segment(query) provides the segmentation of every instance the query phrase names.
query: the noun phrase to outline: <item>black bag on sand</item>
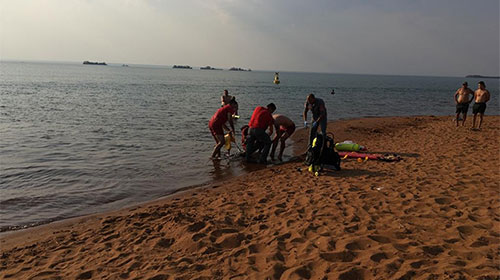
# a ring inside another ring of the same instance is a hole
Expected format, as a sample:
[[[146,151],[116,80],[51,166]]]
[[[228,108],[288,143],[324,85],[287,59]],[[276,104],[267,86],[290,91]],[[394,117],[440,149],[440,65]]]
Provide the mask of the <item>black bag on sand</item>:
[[[339,154],[334,150],[335,144],[333,139],[328,136],[325,137],[325,138],[323,151],[321,156],[321,160],[320,161],[322,165],[330,165],[334,167],[337,171],[341,170],[340,164],[341,160]]]
[[[309,166],[312,165],[316,166],[317,165],[321,166],[328,165],[333,166],[337,170],[341,170],[340,165],[340,157],[334,149],[335,145],[333,138],[334,137],[324,136],[321,134],[317,134],[317,136],[314,140],[312,144],[308,149],[306,156],[305,164]]]

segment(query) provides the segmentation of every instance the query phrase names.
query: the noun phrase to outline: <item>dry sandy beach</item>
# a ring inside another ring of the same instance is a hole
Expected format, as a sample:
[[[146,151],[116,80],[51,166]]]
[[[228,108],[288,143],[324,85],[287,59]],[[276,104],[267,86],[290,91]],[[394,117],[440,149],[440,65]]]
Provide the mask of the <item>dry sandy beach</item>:
[[[336,141],[352,140],[368,147],[369,151],[398,153],[404,160],[397,162],[342,160],[342,171],[327,172],[318,177],[313,176],[302,162],[292,162],[260,170],[221,182],[179,193],[171,197],[121,211],[79,218],[3,235],[0,241],[0,278],[5,279],[343,279],[500,279],[500,221],[499,116],[486,116],[482,131],[471,131],[466,127],[456,128],[451,117],[430,117],[374,118],[334,122],[329,125],[329,131],[336,132]],[[305,150],[306,130],[301,130],[295,135],[297,151]]]

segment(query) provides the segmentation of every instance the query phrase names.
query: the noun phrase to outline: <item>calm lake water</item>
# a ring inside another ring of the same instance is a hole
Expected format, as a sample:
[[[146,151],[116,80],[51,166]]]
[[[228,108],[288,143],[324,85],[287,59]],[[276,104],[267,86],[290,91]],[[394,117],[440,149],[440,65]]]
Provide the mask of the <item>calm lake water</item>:
[[[255,71],[247,72],[172,69],[165,67],[141,66],[98,66],[69,64],[0,62],[0,231],[114,209],[164,196],[177,189],[244,173],[246,168],[239,162],[217,165],[208,160],[214,143],[207,127],[210,118],[220,105],[220,96],[224,88],[237,98],[241,118],[236,125],[237,129],[247,123],[255,106],[265,105],[273,101],[277,106],[277,112],[289,116],[301,127],[301,116],[306,95],[311,92],[324,99],[327,106],[329,120],[369,116],[454,115],[453,93],[466,79],[474,90],[479,79],[435,77],[387,76],[280,72],[280,87],[273,84],[274,72]],[[498,114],[498,80],[486,79],[487,88],[492,92],[492,100],[488,105],[487,114]],[[336,95],[329,95],[333,87]]]

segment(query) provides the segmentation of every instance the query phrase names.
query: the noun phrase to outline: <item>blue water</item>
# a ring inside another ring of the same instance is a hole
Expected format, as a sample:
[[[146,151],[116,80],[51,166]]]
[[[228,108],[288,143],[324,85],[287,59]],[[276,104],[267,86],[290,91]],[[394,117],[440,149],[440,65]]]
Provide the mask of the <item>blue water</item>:
[[[448,115],[454,114],[453,94],[465,79],[475,89],[478,79],[437,77],[382,76],[280,72],[281,86],[273,85],[274,73],[261,71],[243,72],[173,69],[162,67],[133,66],[128,67],[38,63],[1,62],[0,69],[0,229],[4,230],[113,209],[160,197],[180,188],[243,173],[247,168],[238,162],[215,165],[208,159],[214,144],[207,127],[208,120],[220,105],[220,95],[225,88],[238,99],[241,118],[236,124],[237,128],[247,123],[254,107],[274,102],[277,106],[277,113],[285,114],[301,125],[301,116],[306,95],[311,92],[324,99],[327,106],[329,119],[354,118],[369,116]],[[486,114],[498,114],[498,80],[488,80],[486,84],[492,95]],[[336,95],[329,95],[333,87]]]

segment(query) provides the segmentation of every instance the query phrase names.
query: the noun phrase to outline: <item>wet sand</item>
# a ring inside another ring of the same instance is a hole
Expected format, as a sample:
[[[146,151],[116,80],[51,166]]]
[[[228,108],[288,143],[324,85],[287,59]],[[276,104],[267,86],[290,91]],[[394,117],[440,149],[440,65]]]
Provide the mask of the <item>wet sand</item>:
[[[499,279],[500,221],[499,116],[486,116],[482,131],[472,131],[462,127],[456,128],[451,117],[409,117],[379,118],[339,121],[329,125],[329,131],[335,131],[337,141],[352,140],[368,147],[369,151],[397,153],[403,157],[401,162],[359,161],[349,159],[342,161],[342,171],[323,172],[319,177],[313,176],[302,162],[292,162],[267,168],[221,182],[182,192],[170,197],[132,208],[54,223],[23,231],[4,234],[0,239],[0,279],[288,279]],[[297,152],[304,151],[307,131],[300,130],[295,134]]]

